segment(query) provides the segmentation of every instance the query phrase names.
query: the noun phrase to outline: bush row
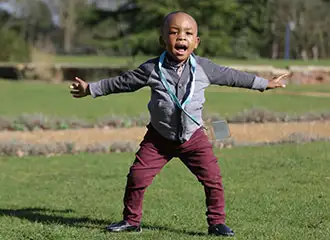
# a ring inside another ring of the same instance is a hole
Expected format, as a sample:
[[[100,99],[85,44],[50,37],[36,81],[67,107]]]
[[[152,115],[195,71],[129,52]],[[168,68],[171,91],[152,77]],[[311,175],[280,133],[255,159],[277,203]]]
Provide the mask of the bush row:
[[[148,116],[129,117],[111,116],[98,120],[94,124],[81,119],[65,119],[49,117],[42,114],[37,114],[29,115],[25,114],[15,118],[0,117],[0,131],[6,130],[11,131],[22,131],[45,130],[60,130],[67,129],[90,128],[98,127],[101,128],[107,127],[114,128],[125,128],[137,126],[145,126],[149,120]],[[228,121],[228,123],[256,123],[279,122],[292,122],[307,121],[326,120],[330,120],[330,112],[318,113],[308,113],[300,115],[291,115],[287,113],[282,113],[272,112],[266,109],[253,108],[253,109],[246,110],[232,117],[222,117],[216,114],[210,115],[206,114],[205,121],[208,122],[224,119]]]
[[[97,127],[102,128],[106,127],[115,128],[125,128],[137,126],[145,126],[148,122],[148,116],[130,117],[110,116],[99,120],[93,123],[86,121],[82,119],[74,118],[64,118],[52,117],[46,116],[42,114],[24,114],[20,116],[15,118],[11,117],[0,117],[0,131],[8,130],[9,131],[22,131],[45,130],[61,130],[70,129],[91,128],[95,128]]]
[[[326,120],[330,120],[330,112],[324,112],[312,113],[312,112],[299,115],[292,115],[287,113],[275,112],[269,111],[268,109],[258,108],[253,108],[251,109],[247,109],[241,112],[234,116],[225,119],[230,123],[266,123],[275,122],[273,123],[282,122],[294,122],[313,121]],[[214,121],[222,118],[218,115],[211,115],[206,117],[210,121]]]
[[[10,141],[0,142],[0,156],[16,156],[20,157],[27,156],[45,156],[49,157],[51,156],[67,154],[92,153],[103,153],[126,152],[136,152],[138,149],[138,144],[134,142],[115,142],[110,144],[102,143],[96,144],[81,148],[77,147],[74,143],[70,142],[61,142],[45,144],[27,144],[22,142]],[[210,141],[215,149],[250,146],[269,146],[279,144],[292,143],[299,144],[311,142],[322,141],[330,141],[330,138],[322,138],[318,137],[310,136],[300,133],[294,133],[288,137],[275,142],[253,143],[236,143],[234,139],[229,139],[221,141]]]
[[[71,142],[61,142],[42,144],[35,144],[27,143],[16,141],[2,141],[0,144],[0,156],[16,156],[20,157],[27,156],[51,156],[68,154],[89,153],[102,153],[125,152],[133,152],[137,150],[138,144],[131,142],[115,142],[111,144],[95,144],[84,147],[78,147],[75,143]]]

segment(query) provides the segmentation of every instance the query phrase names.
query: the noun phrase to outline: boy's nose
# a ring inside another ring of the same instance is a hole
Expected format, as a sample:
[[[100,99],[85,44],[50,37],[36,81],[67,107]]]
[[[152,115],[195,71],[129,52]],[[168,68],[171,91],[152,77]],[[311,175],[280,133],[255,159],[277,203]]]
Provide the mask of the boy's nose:
[[[185,35],[184,34],[180,34],[180,36],[179,34],[177,39],[180,40],[185,40]]]

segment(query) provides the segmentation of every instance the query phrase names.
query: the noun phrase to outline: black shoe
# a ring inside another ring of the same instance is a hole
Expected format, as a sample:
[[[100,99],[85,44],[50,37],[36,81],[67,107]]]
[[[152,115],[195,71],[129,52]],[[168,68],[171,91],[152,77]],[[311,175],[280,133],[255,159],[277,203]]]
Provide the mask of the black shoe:
[[[229,227],[224,224],[215,224],[217,225],[213,225],[208,228],[208,233],[213,235],[222,236],[226,236],[231,237],[229,236],[234,236],[234,234],[233,230],[229,228]]]
[[[141,232],[142,230],[140,226],[136,226],[130,225],[127,221],[123,220],[117,223],[114,223],[110,225],[105,228],[106,231],[115,232]]]

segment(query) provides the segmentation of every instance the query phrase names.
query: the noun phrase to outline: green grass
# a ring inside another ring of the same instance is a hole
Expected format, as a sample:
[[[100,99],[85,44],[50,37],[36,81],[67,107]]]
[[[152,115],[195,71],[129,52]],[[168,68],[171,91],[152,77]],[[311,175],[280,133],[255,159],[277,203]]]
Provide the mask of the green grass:
[[[31,114],[38,113],[42,113],[48,116],[71,117],[75,117],[93,121],[110,115],[133,116],[147,115],[147,104],[149,100],[150,90],[146,88],[133,93],[129,93],[115,94],[95,99],[89,97],[82,99],[75,99],[70,96],[68,87],[70,83],[56,85],[43,83],[20,82],[0,81],[0,116],[17,116],[26,113]],[[283,112],[287,112],[293,114],[301,114],[307,112],[329,111],[330,101],[328,97],[315,97],[274,94],[271,92],[260,93],[260,92],[243,89],[233,89],[217,87],[212,87],[206,93],[206,98],[205,111],[209,114],[219,114],[222,116],[232,116],[244,110],[255,107],[266,108],[272,111]]]
[[[286,68],[289,66],[329,66],[330,62],[330,59],[324,60],[317,60],[319,61],[311,60],[307,61],[301,60],[277,60],[267,59],[247,60],[243,60],[227,59],[215,58],[211,58],[215,63],[229,66],[232,65],[268,65],[279,68]]]
[[[121,220],[122,201],[127,171],[133,160],[133,154],[119,153],[108,155],[90,155],[62,156],[47,158],[40,157],[8,158],[0,158],[0,239],[10,240],[37,239],[160,239],[212,239],[205,235],[207,229],[203,188],[178,159],[173,159],[154,180],[145,195],[142,234],[117,234],[103,233],[102,228],[108,223]],[[221,152],[217,151],[225,188],[227,223],[236,231],[236,239],[253,240],[259,239],[308,240],[312,239],[327,240],[330,235],[330,172],[330,143],[321,142],[302,145],[281,145],[270,147],[253,147],[226,149]]]
[[[282,90],[282,89],[277,92],[281,92],[279,91],[287,92],[312,92],[329,93],[330,95],[330,84],[316,84],[314,85],[290,85],[286,88]]]
[[[294,84],[288,84],[286,88],[272,90],[271,93],[277,93],[282,94],[289,93],[311,93],[309,92],[318,93],[326,93],[330,94],[330,83],[324,83],[322,84],[300,84],[302,85]],[[211,86],[209,89],[211,88],[211,91],[217,91],[238,92],[243,90],[244,89],[232,88],[220,88],[216,86]]]
[[[96,65],[103,64],[108,64],[114,66],[124,66],[131,62],[135,67],[147,60],[156,56],[138,56],[134,59],[131,57],[118,57],[96,56],[55,56],[55,63],[65,63],[88,64]],[[210,58],[215,62],[219,64],[226,65],[271,65],[275,67],[281,68],[285,68],[288,66],[305,66],[309,65],[324,66],[330,66],[330,59],[324,60],[317,60],[319,61],[311,60],[307,61],[299,60],[276,60],[268,59],[246,60],[232,59],[214,58]]]

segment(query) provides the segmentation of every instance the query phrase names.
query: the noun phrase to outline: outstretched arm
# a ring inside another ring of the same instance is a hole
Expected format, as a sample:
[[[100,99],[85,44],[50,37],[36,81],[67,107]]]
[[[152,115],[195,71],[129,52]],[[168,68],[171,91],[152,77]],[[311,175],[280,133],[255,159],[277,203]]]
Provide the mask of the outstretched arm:
[[[127,92],[132,92],[137,90],[147,85],[148,77],[149,79],[149,73],[142,64],[138,69],[128,71],[119,76],[114,77],[100,80],[96,82],[88,83],[81,79],[77,77],[70,87],[72,89],[71,94],[76,98],[86,97],[84,96],[90,95],[94,98],[101,96],[103,96],[114,93]]]
[[[204,70],[211,84],[226,86],[245,88],[257,90],[262,91],[269,89],[280,87],[286,87],[282,82],[283,78],[288,76],[287,74],[283,75],[278,78],[275,78],[271,80],[265,79],[249,73],[241,71],[228,67],[220,66],[205,58],[201,58],[200,63]]]

